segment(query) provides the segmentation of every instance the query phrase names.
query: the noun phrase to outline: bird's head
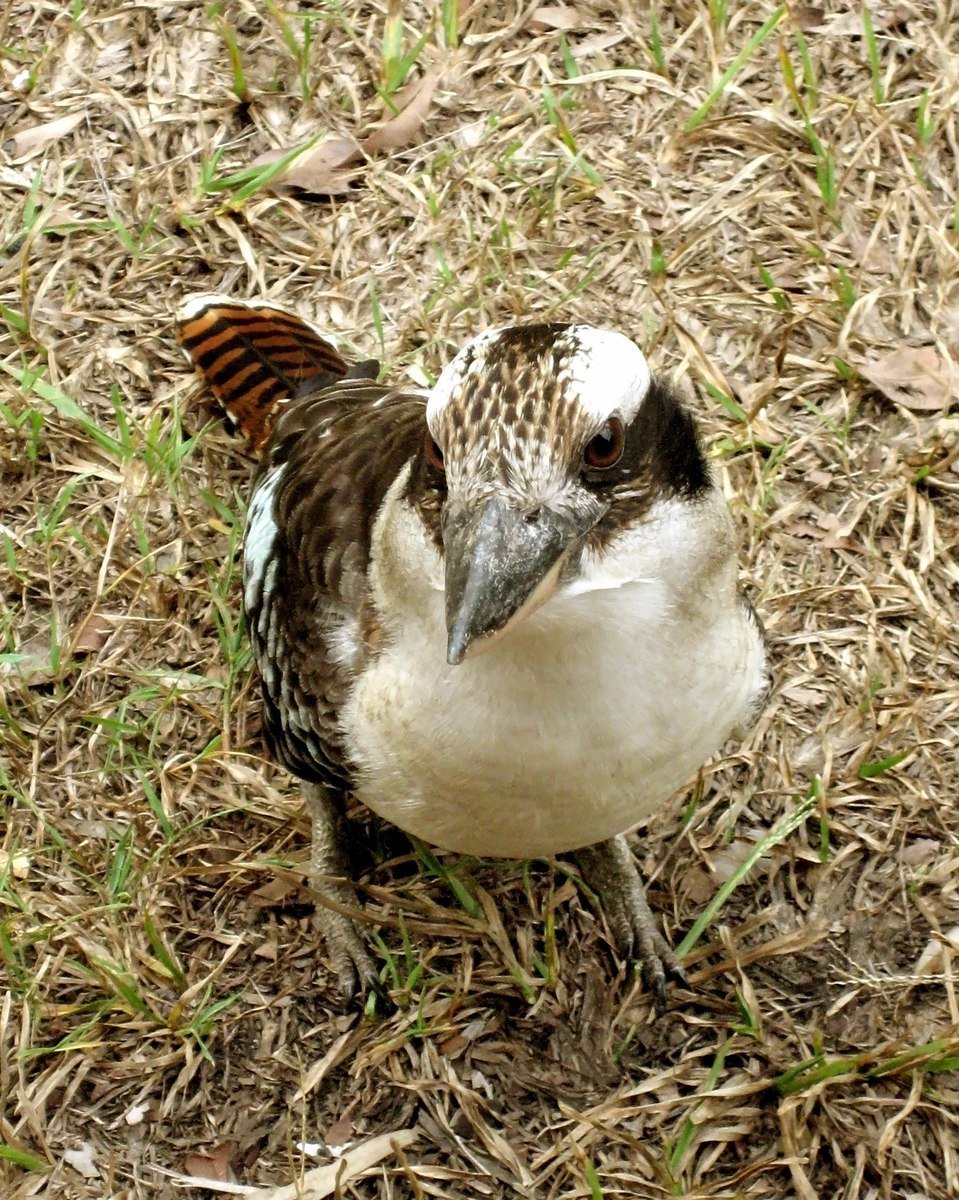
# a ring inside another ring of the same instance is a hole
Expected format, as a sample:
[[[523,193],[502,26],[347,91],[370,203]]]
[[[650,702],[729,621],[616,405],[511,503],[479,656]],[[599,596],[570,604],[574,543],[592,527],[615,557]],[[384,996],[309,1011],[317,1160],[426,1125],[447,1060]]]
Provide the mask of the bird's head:
[[[576,578],[585,544],[602,545],[661,493],[693,492],[709,481],[691,420],[673,395],[654,381],[642,351],[623,334],[582,325],[552,323],[501,328],[483,333],[466,345],[440,376],[428,399],[426,435],[416,474],[433,499],[431,513],[440,535],[445,565],[445,600],[449,663],[455,664],[549,600],[558,587]]]

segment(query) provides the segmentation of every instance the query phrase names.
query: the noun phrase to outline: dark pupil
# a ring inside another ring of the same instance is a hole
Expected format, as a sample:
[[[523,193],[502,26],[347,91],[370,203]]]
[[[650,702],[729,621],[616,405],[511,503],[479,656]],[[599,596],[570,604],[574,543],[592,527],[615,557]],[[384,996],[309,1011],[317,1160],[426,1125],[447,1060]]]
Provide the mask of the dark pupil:
[[[615,438],[613,433],[608,425],[594,438],[593,447],[593,451],[596,456],[600,458],[608,457],[614,446]]]

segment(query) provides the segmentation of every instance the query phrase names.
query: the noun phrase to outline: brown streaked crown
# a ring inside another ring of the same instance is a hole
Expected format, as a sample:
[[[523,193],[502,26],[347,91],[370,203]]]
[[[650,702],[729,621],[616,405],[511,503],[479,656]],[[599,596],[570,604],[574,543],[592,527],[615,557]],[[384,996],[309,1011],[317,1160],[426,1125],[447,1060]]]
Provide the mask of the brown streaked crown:
[[[461,381],[435,420],[433,431],[443,450],[448,478],[467,491],[483,482],[521,493],[547,487],[556,471],[568,476],[596,420],[571,401],[564,370],[570,349],[562,337],[570,327],[562,322],[511,327],[501,330],[485,354],[465,357]]]
[[[673,390],[649,375],[640,351],[620,336],[560,322],[504,328],[482,336],[462,351],[452,365],[441,404],[431,404],[430,428],[443,454],[443,471],[437,472],[423,454],[414,469],[409,492],[435,537],[439,540],[439,517],[447,488],[465,503],[497,491],[512,495],[519,506],[547,503],[572,487],[599,492],[609,508],[590,539],[602,545],[621,527],[639,519],[657,498],[668,496],[694,497],[712,483],[693,419]],[[622,453],[608,469],[593,469],[583,455],[592,439],[624,414]],[[647,372],[643,380],[636,369],[637,361]]]

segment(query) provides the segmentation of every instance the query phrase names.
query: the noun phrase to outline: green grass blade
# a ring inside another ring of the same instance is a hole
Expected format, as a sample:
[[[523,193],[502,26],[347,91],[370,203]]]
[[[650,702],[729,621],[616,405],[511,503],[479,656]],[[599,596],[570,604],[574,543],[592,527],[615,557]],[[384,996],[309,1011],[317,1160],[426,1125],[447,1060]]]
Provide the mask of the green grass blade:
[[[417,854],[427,869],[445,884],[453,894],[463,910],[470,916],[475,918],[481,915],[481,909],[477,901],[460,878],[443,863],[439,861],[429,848],[417,839],[414,842]]]
[[[45,1172],[50,1170],[50,1164],[34,1155],[5,1143],[0,1145],[0,1160],[8,1161],[25,1170],[37,1172]]]
[[[669,1169],[674,1178],[678,1176],[686,1153],[694,1138],[698,1127],[693,1117],[700,1103],[697,1099],[686,1119],[669,1156]],[[733,1038],[728,1038],[718,1049],[705,1083],[701,1089],[701,1095],[706,1095],[715,1089],[727,1055],[733,1042]]]
[[[708,394],[722,406],[730,415],[743,424],[749,425],[749,417],[743,408],[729,395],[705,379],[703,384]]]
[[[144,927],[152,948],[157,959],[170,976],[178,990],[183,991],[187,985],[186,977],[182,969],[171,951],[166,945],[148,913],[144,913],[143,918]]]
[[[107,433],[71,398],[54,386],[25,369],[19,369],[7,362],[0,362],[0,368],[17,381],[25,394],[33,393],[52,405],[59,415],[79,424],[90,437],[102,448],[119,457],[123,458],[123,446],[118,440]]]
[[[324,129],[305,142],[292,148],[277,160],[259,167],[246,168],[224,176],[212,177],[203,184],[207,192],[235,191],[229,203],[233,206],[240,205],[255,192],[269,183],[283,172],[296,159],[311,149],[327,135]]]
[[[444,43],[447,49],[452,50],[457,47],[459,40],[459,7],[458,0],[441,0],[441,21]]]
[[[787,838],[806,821],[815,806],[819,792],[817,776],[803,801],[791,812],[781,819],[766,837],[757,842],[748,856],[737,868],[733,874],[718,890],[713,899],[697,919],[676,950],[677,957],[681,959],[690,952],[730,897],[752,868],[761,858]]]
[[[870,779],[878,777],[902,763],[912,752],[911,750],[903,750],[892,754],[880,760],[860,766],[857,773],[860,779]]]
[[[686,133],[692,132],[706,117],[729,83],[741,69],[751,56],[776,28],[787,10],[787,5],[781,3],[749,40],[722,75],[710,94],[704,102],[683,127]]]
[[[662,45],[657,6],[653,6],[649,11],[650,33],[650,53],[659,72],[665,75],[666,61]]]
[[[590,1188],[590,1200],[603,1200],[603,1193],[600,1181],[595,1167],[591,1160],[586,1159],[583,1164],[584,1173],[588,1184]]]
[[[862,15],[863,34],[869,60],[872,79],[873,96],[877,104],[883,103],[886,97],[882,81],[880,57],[871,12],[864,5]]]

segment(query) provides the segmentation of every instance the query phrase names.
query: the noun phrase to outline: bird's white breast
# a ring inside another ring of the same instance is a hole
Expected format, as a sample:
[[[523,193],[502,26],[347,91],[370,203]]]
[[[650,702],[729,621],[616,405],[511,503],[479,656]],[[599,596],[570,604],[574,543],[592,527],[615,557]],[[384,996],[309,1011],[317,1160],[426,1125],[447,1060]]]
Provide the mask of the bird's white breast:
[[[388,499],[376,532],[374,596],[388,645],[359,677],[341,721],[358,771],[357,794],[369,807],[407,831],[444,848],[485,856],[526,857],[559,853],[603,840],[637,825],[665,802],[744,719],[765,681],[765,657],[759,632],[735,593],[735,565],[726,516],[718,499],[704,507],[672,503],[618,543],[602,560],[586,562],[582,577],[475,657],[457,666],[447,665],[441,563],[413,511]]]

